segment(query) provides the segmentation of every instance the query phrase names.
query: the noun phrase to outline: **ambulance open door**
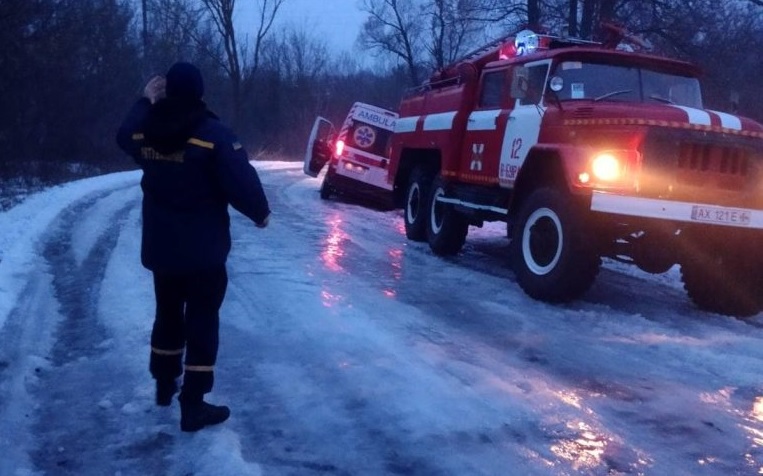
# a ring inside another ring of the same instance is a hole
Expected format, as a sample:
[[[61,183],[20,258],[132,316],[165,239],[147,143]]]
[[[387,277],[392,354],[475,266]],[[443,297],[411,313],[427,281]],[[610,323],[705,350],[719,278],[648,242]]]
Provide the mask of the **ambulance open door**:
[[[335,139],[336,131],[332,123],[323,117],[317,117],[313,125],[305,154],[303,170],[305,174],[313,177],[317,177],[322,168],[331,158],[333,151],[333,140]]]

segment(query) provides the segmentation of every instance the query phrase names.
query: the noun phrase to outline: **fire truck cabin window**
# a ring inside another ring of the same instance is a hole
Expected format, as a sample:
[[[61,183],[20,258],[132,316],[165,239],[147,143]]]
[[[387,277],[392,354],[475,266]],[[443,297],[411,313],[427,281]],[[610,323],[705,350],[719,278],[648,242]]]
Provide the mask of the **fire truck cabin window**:
[[[505,71],[496,71],[487,73],[483,76],[482,85],[482,90],[480,96],[479,107],[486,109],[495,109],[500,107],[501,103],[501,97],[505,75]]]
[[[514,75],[514,81],[520,83],[512,87],[513,92],[517,90],[522,91],[520,98],[520,105],[530,105],[539,104],[542,98],[547,75],[548,67],[547,63],[523,68],[519,68],[525,72]]]
[[[699,81],[695,78],[624,65],[603,64],[571,61],[565,61],[556,66],[553,76],[561,78],[563,82],[563,88],[556,94],[561,101],[574,100],[594,100],[620,102],[636,102],[661,103],[700,108],[702,104]]]

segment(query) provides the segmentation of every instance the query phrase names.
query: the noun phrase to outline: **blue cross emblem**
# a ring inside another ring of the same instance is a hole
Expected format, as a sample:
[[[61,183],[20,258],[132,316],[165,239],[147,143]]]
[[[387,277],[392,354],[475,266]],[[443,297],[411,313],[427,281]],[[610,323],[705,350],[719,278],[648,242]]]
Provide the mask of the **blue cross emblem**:
[[[371,127],[367,126],[358,127],[354,133],[354,140],[357,145],[363,148],[367,148],[373,145],[375,141],[376,135],[375,131]]]

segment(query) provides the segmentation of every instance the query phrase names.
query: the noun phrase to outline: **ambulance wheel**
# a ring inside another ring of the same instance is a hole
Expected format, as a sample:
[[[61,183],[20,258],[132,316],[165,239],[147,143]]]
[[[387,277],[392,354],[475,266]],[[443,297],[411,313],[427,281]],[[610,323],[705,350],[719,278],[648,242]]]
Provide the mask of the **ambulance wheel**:
[[[584,208],[578,206],[570,196],[552,188],[542,188],[529,195],[519,210],[516,223],[512,230],[512,239],[510,244],[511,258],[519,285],[532,298],[548,302],[565,302],[578,298],[589,289],[598,273],[601,261],[592,244],[592,237],[586,237],[586,227],[583,218]]]
[[[414,241],[425,241],[427,237],[428,203],[429,193],[433,176],[427,169],[420,167],[416,167],[411,173],[406,191],[406,196],[404,212],[405,229],[407,238]]]
[[[713,248],[698,246],[699,251],[690,259],[683,259],[681,265],[681,274],[684,287],[689,297],[698,308],[710,312],[737,317],[749,317],[763,311],[763,301],[760,295],[762,278],[761,273],[746,256],[736,250],[729,250],[724,244]]]
[[[442,256],[455,255],[461,250],[465,242],[469,225],[464,216],[457,212],[451,204],[438,202],[437,198],[445,196],[445,183],[439,175],[432,184],[429,202],[429,218],[427,224],[427,237],[430,247],[435,254]]]
[[[326,175],[325,175],[320,188],[320,198],[324,200],[328,200],[334,192],[333,186],[331,185],[329,177],[329,172],[327,171]]]

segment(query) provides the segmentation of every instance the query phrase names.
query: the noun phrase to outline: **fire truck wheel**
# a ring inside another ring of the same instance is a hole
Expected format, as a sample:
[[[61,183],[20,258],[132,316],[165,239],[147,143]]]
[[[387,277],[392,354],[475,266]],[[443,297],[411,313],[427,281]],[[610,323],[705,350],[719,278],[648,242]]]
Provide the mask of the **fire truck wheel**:
[[[444,182],[441,177],[437,177],[432,185],[431,192],[428,202],[429,206],[427,225],[427,237],[430,247],[435,254],[442,256],[456,255],[464,245],[468,230],[468,221],[449,204],[438,202],[436,198],[445,196],[445,189]]]
[[[749,317],[763,310],[763,300],[760,296],[763,282],[763,274],[743,254],[722,246],[702,250],[690,259],[683,259],[681,265],[681,272],[684,288],[697,307],[710,312],[737,317]]]
[[[427,230],[428,206],[427,201],[433,176],[426,168],[418,167],[411,172],[406,192],[406,197],[404,213],[405,228],[407,238],[414,241],[425,241],[427,238]]]
[[[582,217],[583,209],[578,207],[572,197],[555,189],[543,187],[529,195],[519,210],[510,245],[511,258],[519,284],[528,295],[536,299],[549,302],[565,302],[578,298],[589,289],[597,274],[600,266],[600,258],[586,233],[585,221]]]

